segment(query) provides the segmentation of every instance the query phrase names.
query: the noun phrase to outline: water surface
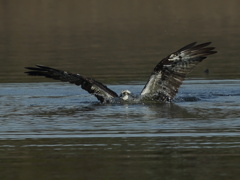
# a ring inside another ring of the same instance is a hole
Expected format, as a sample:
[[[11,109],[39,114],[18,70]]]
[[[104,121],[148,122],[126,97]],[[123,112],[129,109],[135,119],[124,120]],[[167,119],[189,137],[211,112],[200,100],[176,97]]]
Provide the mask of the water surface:
[[[100,104],[97,99],[82,91],[79,87],[64,83],[7,83],[1,85],[0,94],[1,105],[0,116],[0,148],[2,152],[0,156],[2,164],[1,169],[1,175],[15,178],[21,175],[25,178],[31,178],[37,175],[40,180],[48,177],[50,172],[52,177],[63,179],[76,178],[90,179],[97,176],[101,179],[111,178],[118,179],[129,177],[138,179],[153,178],[160,175],[165,177],[166,179],[181,175],[182,179],[198,177],[229,178],[234,177],[239,174],[240,122],[240,110],[239,106],[240,100],[240,93],[239,80],[188,80],[184,84],[173,103],[143,104]],[[129,88],[136,93],[140,91],[143,85],[110,85],[109,87],[118,92],[123,89]],[[48,172],[46,175],[40,172]]]

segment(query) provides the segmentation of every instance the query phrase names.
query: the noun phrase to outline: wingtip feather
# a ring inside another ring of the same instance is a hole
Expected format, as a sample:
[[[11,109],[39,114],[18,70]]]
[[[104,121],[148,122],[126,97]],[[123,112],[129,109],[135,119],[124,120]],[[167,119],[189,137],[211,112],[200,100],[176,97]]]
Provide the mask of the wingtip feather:
[[[195,46],[197,42],[193,42],[179,49],[177,52],[183,51],[190,48]]]

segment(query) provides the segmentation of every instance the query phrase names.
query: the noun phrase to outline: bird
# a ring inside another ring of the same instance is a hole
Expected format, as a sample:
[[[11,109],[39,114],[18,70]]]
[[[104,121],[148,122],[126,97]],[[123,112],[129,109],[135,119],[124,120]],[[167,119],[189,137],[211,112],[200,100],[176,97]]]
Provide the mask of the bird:
[[[209,56],[218,52],[215,51],[215,47],[209,47],[210,42],[199,44],[197,42],[193,42],[183,47],[164,58],[155,66],[147,82],[140,93],[139,95],[133,95],[130,90],[125,90],[121,91],[120,96],[115,92],[102,83],[90,77],[65,71],[42,65],[37,65],[33,67],[24,67],[29,70],[25,73],[31,76],[44,76],[44,77],[62,81],[71,83],[80,86],[84,90],[93,95],[102,103],[125,102],[131,102],[135,101],[142,102],[146,101],[159,102],[171,102],[174,98],[177,93],[179,88],[188,74],[201,62]]]

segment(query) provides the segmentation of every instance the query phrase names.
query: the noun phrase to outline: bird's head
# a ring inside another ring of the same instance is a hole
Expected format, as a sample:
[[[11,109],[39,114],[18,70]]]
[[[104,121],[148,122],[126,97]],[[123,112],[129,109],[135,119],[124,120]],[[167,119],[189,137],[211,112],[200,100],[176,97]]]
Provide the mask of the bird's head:
[[[120,98],[124,100],[128,100],[131,95],[131,92],[128,90],[123,90],[120,95]]]

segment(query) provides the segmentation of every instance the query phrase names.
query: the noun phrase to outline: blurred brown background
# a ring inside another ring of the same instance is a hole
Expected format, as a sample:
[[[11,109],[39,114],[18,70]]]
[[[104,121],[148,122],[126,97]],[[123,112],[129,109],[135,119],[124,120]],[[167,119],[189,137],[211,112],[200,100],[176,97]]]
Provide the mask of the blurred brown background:
[[[23,67],[41,64],[91,76],[109,83],[136,81],[145,81],[153,68],[159,61],[170,53],[193,41],[203,42],[211,40],[219,53],[210,57],[191,74],[189,78],[235,79],[240,77],[239,69],[240,29],[240,1],[236,0],[227,1],[223,0],[214,1],[182,0],[177,1],[171,0],[164,1],[160,0],[100,0],[43,0],[9,0],[0,0],[0,82],[18,82],[41,81],[50,81],[43,78],[34,78],[25,76]],[[207,67],[210,71],[209,75],[202,73]]]

